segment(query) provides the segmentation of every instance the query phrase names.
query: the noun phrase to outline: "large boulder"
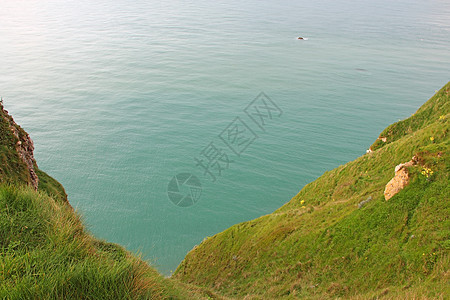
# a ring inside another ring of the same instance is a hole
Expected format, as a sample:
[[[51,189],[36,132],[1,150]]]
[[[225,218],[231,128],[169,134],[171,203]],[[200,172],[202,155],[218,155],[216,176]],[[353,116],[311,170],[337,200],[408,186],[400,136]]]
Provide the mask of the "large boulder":
[[[397,165],[395,168],[395,175],[387,184],[385,188],[384,194],[385,198],[386,201],[393,197],[396,194],[402,190],[405,186],[409,184],[409,175],[408,170],[407,168],[416,164],[417,163],[416,158],[417,157],[413,157],[411,161]]]

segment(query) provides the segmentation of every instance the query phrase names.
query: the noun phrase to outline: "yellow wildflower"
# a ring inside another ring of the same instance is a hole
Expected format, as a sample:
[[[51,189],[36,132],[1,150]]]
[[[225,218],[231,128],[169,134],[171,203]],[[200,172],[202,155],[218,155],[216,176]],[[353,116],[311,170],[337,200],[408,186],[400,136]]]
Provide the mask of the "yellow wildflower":
[[[434,137],[430,137],[430,141],[434,142],[432,141],[434,141]]]
[[[430,168],[424,167],[422,171],[421,170],[421,174],[427,177],[427,178],[431,176],[434,173]]]

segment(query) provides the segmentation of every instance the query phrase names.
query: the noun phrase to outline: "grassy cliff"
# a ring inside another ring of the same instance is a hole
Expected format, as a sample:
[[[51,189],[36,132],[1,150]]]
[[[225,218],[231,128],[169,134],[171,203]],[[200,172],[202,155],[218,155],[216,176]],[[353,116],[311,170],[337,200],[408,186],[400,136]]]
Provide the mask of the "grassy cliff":
[[[171,279],[164,278],[138,257],[120,246],[96,239],[86,231],[79,217],[69,204],[63,187],[55,180],[39,169],[33,157],[33,144],[27,133],[14,122],[1,104],[0,111],[0,299],[196,299],[229,298],[244,299],[307,298],[444,298],[449,296],[450,204],[449,172],[450,82],[411,116],[386,128],[371,147],[372,152],[324,174],[319,178],[306,186],[289,202],[273,213],[248,222],[238,224],[206,240],[188,254]],[[414,155],[416,164],[408,167],[409,184],[387,202],[383,194],[386,184],[394,175],[394,166],[411,160]]]
[[[449,101],[450,83],[448,83],[409,118],[387,127],[371,147],[372,152],[324,174],[313,182],[307,185],[289,202],[273,213],[248,222],[238,224],[206,240],[192,250],[180,265],[174,276],[184,282],[214,289],[224,296],[252,299],[295,298],[327,298],[331,297],[358,298],[374,298],[382,296],[389,298],[412,298],[417,297],[444,298],[450,296],[449,274],[450,226],[449,149],[450,106]],[[409,184],[387,202],[383,194],[386,185],[394,175],[394,166],[409,161],[414,155],[418,164],[408,167]]]
[[[34,146],[29,136],[13,119],[4,108],[2,103],[0,103],[0,184],[9,184],[33,186],[34,188],[33,175],[39,178],[36,183],[36,187],[39,191],[43,191],[63,202],[67,200],[67,196],[63,187],[60,183],[39,169],[34,159],[33,154]]]
[[[61,184],[39,169],[33,157],[33,144],[27,133],[15,123],[13,119],[1,104],[0,111],[0,299],[194,299],[202,299],[213,295],[206,291],[164,278],[138,257],[128,252],[121,246],[96,239],[86,231],[79,217],[67,201],[66,194]]]

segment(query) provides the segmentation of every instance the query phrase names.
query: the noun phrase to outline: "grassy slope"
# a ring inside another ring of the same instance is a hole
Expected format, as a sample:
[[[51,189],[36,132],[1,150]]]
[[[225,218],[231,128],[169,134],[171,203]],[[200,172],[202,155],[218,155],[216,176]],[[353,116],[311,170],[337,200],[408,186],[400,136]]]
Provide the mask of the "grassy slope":
[[[144,262],[119,246],[96,239],[86,232],[79,217],[68,204],[65,191],[61,184],[35,166],[39,181],[38,193],[29,185],[30,179],[28,169],[17,153],[15,147],[18,140],[11,132],[6,118],[11,118],[0,110],[0,299],[194,299],[215,298],[213,294],[206,290],[164,278]],[[25,131],[17,126],[21,135],[26,135]]]
[[[273,213],[254,220],[236,225],[206,240],[190,252],[178,268],[174,276],[182,281],[211,288],[227,296],[255,298],[296,297],[320,298],[327,297],[363,298],[372,297],[450,297],[449,279],[450,221],[449,156],[450,82],[416,112],[412,117],[389,126],[380,136],[388,138],[386,142],[377,141],[371,148],[375,151],[326,173],[313,182],[307,185],[288,203]],[[386,203],[383,196],[384,186],[394,175],[394,166],[410,160],[413,155],[419,156],[421,165],[410,167],[411,183]],[[430,168],[435,172],[428,178],[421,173],[424,167]],[[359,209],[357,204],[371,196],[372,201]]]
[[[9,123],[6,119],[12,119],[11,117],[3,112],[3,105],[0,103],[0,183],[13,184],[22,184],[27,185],[30,181],[30,175],[26,165],[20,158],[16,150],[15,146],[19,139],[13,135],[9,127]],[[44,191],[51,195],[56,199],[63,201],[67,201],[67,196],[63,187],[60,183],[42,171],[35,165],[35,170],[40,180],[38,188],[40,191]],[[26,132],[19,126],[16,126],[19,132],[20,136],[26,136]]]
[[[9,127],[9,122],[5,119],[10,117],[3,113],[2,106],[0,106],[0,183],[15,183],[28,184],[30,180],[28,171],[26,165],[20,158],[16,151],[15,146],[19,140],[13,135]],[[24,135],[23,130],[19,127],[19,132]]]
[[[28,187],[2,186],[0,192],[0,298],[15,299],[73,299],[134,299],[151,295],[155,298],[164,298],[173,294],[177,296],[175,289],[169,288],[164,279],[137,258],[132,256],[119,246],[97,240],[86,233],[78,217],[68,205],[63,205],[52,199],[45,193],[37,193]]]

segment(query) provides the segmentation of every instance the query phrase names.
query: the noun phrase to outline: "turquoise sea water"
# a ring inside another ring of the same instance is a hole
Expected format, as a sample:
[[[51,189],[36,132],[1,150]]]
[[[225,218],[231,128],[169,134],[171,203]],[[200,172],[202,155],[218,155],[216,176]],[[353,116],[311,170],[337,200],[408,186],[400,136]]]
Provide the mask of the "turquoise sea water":
[[[60,181],[68,191],[70,203],[82,213],[89,229],[97,236],[139,252],[165,274],[170,274],[190,249],[205,238],[236,224],[271,212],[286,202],[304,186],[326,171],[362,155],[382,130],[390,123],[409,116],[438,89],[450,79],[450,1],[283,1],[206,1],[202,0],[132,1],[23,1],[1,0],[0,5],[0,92],[6,107],[34,139],[39,166]],[[201,181],[202,193],[197,203],[189,207],[178,207],[168,200],[167,187],[173,176],[180,173],[192,173]],[[217,137],[237,116],[258,136],[238,157]],[[233,162],[212,182],[194,162],[211,142],[222,149]],[[269,122],[263,131],[245,114],[244,109],[262,91],[284,112]],[[309,40],[296,40],[299,35]]]

